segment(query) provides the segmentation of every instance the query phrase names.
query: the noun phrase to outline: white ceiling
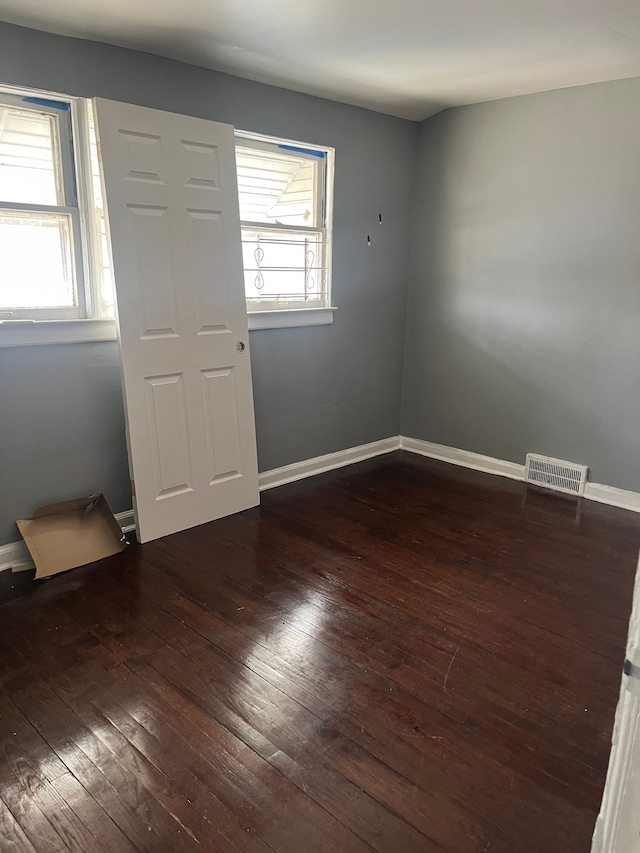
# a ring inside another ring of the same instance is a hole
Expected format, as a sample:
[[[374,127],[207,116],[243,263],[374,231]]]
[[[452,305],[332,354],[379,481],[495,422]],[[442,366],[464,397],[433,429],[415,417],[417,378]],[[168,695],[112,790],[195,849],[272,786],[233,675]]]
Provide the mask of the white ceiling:
[[[0,20],[54,32],[135,48],[247,78],[419,120],[446,107],[606,80],[640,76],[640,0],[52,0],[0,0]]]

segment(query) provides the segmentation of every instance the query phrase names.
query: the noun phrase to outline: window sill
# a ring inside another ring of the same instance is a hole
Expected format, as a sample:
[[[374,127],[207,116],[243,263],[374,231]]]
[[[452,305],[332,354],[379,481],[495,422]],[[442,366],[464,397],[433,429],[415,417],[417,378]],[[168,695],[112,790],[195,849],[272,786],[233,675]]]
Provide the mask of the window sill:
[[[337,308],[333,307],[325,308],[290,309],[261,311],[248,311],[248,326],[249,330],[284,328],[323,325],[333,324],[333,315]]]
[[[19,321],[8,321],[0,322],[0,347],[12,347],[30,345],[40,345],[108,341],[117,340],[116,326],[113,320],[84,319],[80,320],[48,321],[23,322]]]

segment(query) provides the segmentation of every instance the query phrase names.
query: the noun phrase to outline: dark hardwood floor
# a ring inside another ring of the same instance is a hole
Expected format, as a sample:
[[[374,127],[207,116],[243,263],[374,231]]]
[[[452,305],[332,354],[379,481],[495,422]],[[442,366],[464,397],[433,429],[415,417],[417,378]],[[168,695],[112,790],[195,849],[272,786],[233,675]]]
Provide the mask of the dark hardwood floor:
[[[0,850],[5,851],[168,851],[386,853],[588,853],[606,772],[640,537],[640,515],[529,489],[523,484],[397,453],[264,493],[262,507],[127,551],[121,555],[37,584],[25,575],[0,574],[4,603],[0,608]]]

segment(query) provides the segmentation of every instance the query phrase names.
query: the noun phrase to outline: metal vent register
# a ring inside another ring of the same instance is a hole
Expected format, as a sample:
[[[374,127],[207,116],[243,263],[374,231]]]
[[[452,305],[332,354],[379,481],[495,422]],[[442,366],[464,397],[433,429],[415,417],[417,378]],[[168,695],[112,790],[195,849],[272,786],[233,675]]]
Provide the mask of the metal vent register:
[[[526,454],[525,480],[534,484],[559,491],[576,495],[583,495],[588,471],[588,467],[536,454]]]

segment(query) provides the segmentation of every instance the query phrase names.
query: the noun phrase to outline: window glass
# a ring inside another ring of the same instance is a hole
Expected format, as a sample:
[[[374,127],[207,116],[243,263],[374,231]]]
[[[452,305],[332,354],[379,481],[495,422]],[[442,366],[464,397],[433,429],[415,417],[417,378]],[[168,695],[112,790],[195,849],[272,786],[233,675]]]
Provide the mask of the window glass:
[[[64,204],[58,165],[59,158],[57,150],[56,120],[54,116],[44,113],[0,105],[0,202],[6,202],[56,206]]]
[[[304,302],[322,299],[324,274],[322,264],[323,247],[321,234],[288,232],[242,231],[243,260],[245,279],[245,292],[248,300],[271,299]]]
[[[0,212],[0,257],[2,261],[2,274],[0,278],[0,309],[76,307],[77,303],[73,269],[72,244],[69,217],[64,215],[29,213],[5,210]]]
[[[0,94],[0,256],[2,263],[0,282],[0,310],[3,320],[78,319],[84,312],[82,254],[80,246],[80,221],[74,170],[70,102],[7,91]]]
[[[317,227],[317,180],[318,158],[306,156],[289,151],[284,145],[279,152],[249,148],[241,145],[236,147],[237,170],[241,220],[246,221]]]

